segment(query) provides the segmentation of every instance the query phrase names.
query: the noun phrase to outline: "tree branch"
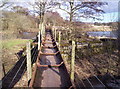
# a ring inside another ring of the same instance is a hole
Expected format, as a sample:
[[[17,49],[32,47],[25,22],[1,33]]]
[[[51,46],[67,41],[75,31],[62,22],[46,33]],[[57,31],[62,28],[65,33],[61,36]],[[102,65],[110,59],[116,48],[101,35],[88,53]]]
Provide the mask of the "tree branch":
[[[66,10],[60,7],[62,6],[59,4],[59,9],[60,9],[68,13],[69,14],[71,13]]]

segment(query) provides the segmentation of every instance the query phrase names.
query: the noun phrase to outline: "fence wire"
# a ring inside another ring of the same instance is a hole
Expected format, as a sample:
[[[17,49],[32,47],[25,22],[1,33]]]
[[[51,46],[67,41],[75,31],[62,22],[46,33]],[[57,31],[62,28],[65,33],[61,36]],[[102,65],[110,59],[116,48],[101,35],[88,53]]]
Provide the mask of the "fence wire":
[[[117,49],[117,45],[116,41],[112,40],[107,40],[109,39],[103,40],[91,39],[84,37],[86,38],[79,37],[77,38],[76,34],[80,34],[78,33],[77,33],[71,36],[74,36],[74,39],[72,38],[71,40],[70,36],[71,37],[69,33],[70,32],[66,30],[57,30],[57,43],[59,38],[58,33],[60,31],[61,31],[61,50],[60,50],[63,55],[67,55],[69,57],[65,58],[63,56],[63,60],[64,58],[67,62],[67,66],[68,64],[70,67],[71,59],[72,40],[74,40],[76,41],[76,49],[75,53],[76,51],[75,58],[76,56],[75,61],[75,66],[79,67],[78,68],[82,66],[80,65],[83,65],[89,73],[90,76],[88,76],[84,75],[84,72],[82,72],[79,70],[75,69],[75,82],[77,87],[81,87],[82,86],[87,88],[88,87],[87,84],[89,84],[92,89],[95,89],[96,87],[95,83],[93,83],[93,79],[92,81],[89,77],[93,76],[96,80],[98,84],[101,85],[102,88],[107,89],[106,84],[102,79],[103,78],[99,77],[99,75],[101,76],[109,72],[109,74],[113,80],[114,79],[117,82],[115,78],[111,72],[109,71],[112,70],[111,65],[112,67],[112,62],[113,60],[117,60],[118,59],[112,59],[112,57]],[[99,69],[98,64],[104,66],[104,65],[100,63],[104,63],[104,60],[107,66],[105,67],[100,67]],[[85,62],[83,62],[85,59],[92,65],[90,66],[85,64],[83,63]],[[107,69],[107,71],[103,72],[101,70],[103,69]],[[78,75],[77,76],[76,78],[76,74],[79,74],[79,72],[81,76],[82,74],[82,77]],[[98,55],[98,60],[94,59],[94,57],[97,57]],[[86,84],[84,81],[85,79],[87,82]],[[103,57],[101,57],[99,59],[99,55]],[[91,69],[91,66],[92,66],[92,68],[94,69]],[[69,68],[69,72],[70,74],[70,70]],[[81,40],[84,39],[86,40]],[[76,35],[76,39],[75,37]],[[99,87],[101,86],[97,86]]]

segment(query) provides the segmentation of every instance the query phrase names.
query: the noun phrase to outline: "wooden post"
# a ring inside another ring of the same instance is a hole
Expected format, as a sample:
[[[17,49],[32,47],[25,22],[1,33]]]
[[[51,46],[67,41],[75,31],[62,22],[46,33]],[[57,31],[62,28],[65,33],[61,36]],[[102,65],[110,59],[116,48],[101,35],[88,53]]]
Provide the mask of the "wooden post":
[[[61,31],[59,31],[59,41],[58,39],[59,45],[59,50],[60,52],[60,48],[61,40]]]
[[[72,40],[72,30],[70,28],[70,33],[69,40]]]
[[[52,34],[55,39],[55,28],[53,26],[52,31],[53,34]]]
[[[63,59],[66,65],[67,65],[68,55],[66,54],[61,54],[63,55]]]
[[[40,38],[40,32],[39,30],[38,39],[38,50],[39,50],[41,45]]]
[[[55,30],[55,40],[56,42],[56,37],[57,33],[56,32],[56,27]]]
[[[27,53],[27,73],[28,81],[31,79],[32,75],[31,60],[31,50],[30,43],[31,42],[27,43],[27,51],[26,49]]]
[[[44,39],[45,35],[45,29],[44,22],[42,22],[42,41]]]
[[[43,22],[43,26],[44,36],[45,38],[45,27]]]
[[[43,33],[42,28],[42,24],[40,22],[39,26],[40,34],[39,34],[42,40],[42,35]]]
[[[43,39],[44,31],[43,32],[44,26],[43,28],[43,23],[40,22],[39,27],[41,35],[40,33],[41,37],[41,39]]]
[[[6,75],[4,63],[2,63],[2,65],[4,76]]]
[[[74,82],[74,71],[75,59],[75,45],[76,47],[75,42],[76,41],[72,41],[72,52],[71,65],[71,81]]]
[[[39,30],[41,30],[41,24],[39,24]]]
[[[43,27],[41,22],[41,38],[43,41]]]

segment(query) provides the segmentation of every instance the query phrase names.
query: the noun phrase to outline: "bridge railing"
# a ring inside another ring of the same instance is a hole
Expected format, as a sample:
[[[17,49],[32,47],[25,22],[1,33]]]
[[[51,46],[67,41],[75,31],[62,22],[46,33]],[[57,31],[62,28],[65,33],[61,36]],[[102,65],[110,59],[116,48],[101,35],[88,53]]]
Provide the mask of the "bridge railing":
[[[114,46],[114,42],[109,41],[103,42],[101,40],[89,38],[85,36],[78,37],[77,38],[75,34],[71,34],[75,36],[72,38],[70,38],[71,36],[70,32],[68,30],[64,30],[58,29],[53,28],[53,34],[56,41],[57,41],[60,52],[63,58],[67,68],[71,77],[71,80],[75,83],[77,87],[80,87],[82,85],[83,87],[87,87],[84,81],[84,80],[88,82],[89,86],[94,88],[95,85],[93,84],[89,78],[91,76],[95,77],[96,80],[101,86],[106,87],[101,78],[98,77],[99,74],[101,74],[101,70],[104,68],[99,69],[94,62],[93,56],[101,55],[107,53],[108,55],[112,55],[110,54],[116,49],[112,46]],[[108,71],[110,67],[110,64],[108,64]],[[101,64],[99,60],[98,59],[97,63]],[[80,68],[84,67],[83,68],[83,69]]]

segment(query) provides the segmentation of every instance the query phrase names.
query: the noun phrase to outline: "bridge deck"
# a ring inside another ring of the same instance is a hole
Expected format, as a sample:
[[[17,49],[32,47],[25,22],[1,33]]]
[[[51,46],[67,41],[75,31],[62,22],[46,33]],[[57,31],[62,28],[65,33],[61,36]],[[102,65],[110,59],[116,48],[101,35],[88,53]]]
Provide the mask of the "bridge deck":
[[[37,70],[34,82],[33,87],[70,87],[72,85],[70,80],[69,75],[64,64],[59,67],[38,67]],[[43,65],[53,65],[60,64],[62,61],[60,57],[59,56],[60,54],[56,55],[41,55],[39,61],[40,59],[40,64]],[[50,32],[47,32],[46,37],[46,41],[45,39],[46,44],[43,45],[46,46],[53,47],[54,45],[49,42],[52,42],[52,38]],[[55,53],[57,51],[56,48],[44,48],[43,51],[43,53]]]

